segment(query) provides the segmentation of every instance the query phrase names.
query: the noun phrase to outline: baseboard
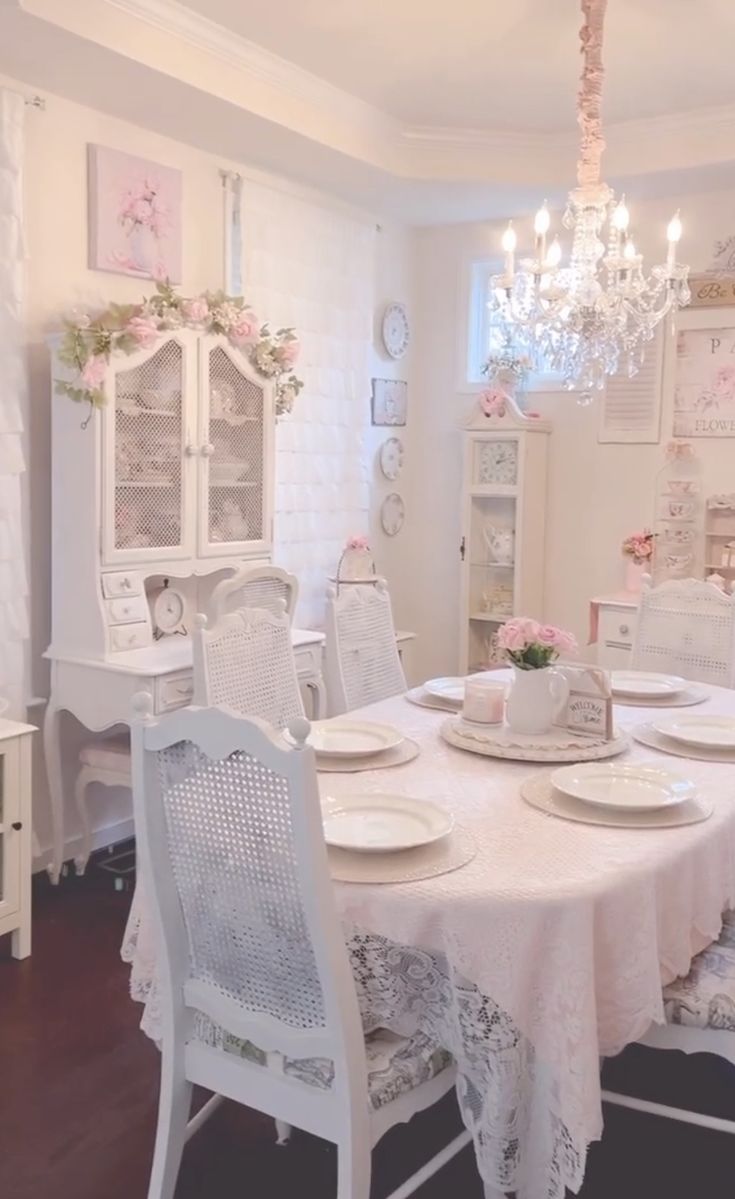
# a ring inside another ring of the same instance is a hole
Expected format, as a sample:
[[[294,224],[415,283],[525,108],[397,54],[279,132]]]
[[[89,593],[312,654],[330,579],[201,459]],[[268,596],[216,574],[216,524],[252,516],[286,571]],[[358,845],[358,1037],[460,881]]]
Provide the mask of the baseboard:
[[[102,849],[129,839],[134,836],[134,823],[132,817],[93,831],[92,839],[92,851]],[[42,848],[39,855],[33,859],[33,873],[45,871],[52,860],[52,846]],[[77,853],[81,852],[82,844],[81,835],[67,840],[64,847],[63,860],[68,861],[74,858]]]

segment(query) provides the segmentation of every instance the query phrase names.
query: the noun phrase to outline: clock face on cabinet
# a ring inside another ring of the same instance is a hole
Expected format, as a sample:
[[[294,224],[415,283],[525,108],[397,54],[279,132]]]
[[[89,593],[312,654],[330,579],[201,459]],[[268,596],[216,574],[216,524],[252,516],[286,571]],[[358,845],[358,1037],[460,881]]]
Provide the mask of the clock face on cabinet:
[[[388,536],[394,536],[399,532],[403,525],[405,517],[405,506],[402,497],[396,493],[390,493],[383,501],[380,512],[381,524],[384,531]]]
[[[155,591],[151,596],[154,631],[157,636],[168,635],[182,631],[185,612],[185,601],[181,593],[177,589],[165,586]]]
[[[507,441],[490,441],[478,444],[478,471],[477,484],[491,484],[514,485],[518,480],[518,442],[513,440]]]
[[[396,437],[390,437],[381,445],[379,458],[381,471],[388,480],[393,481],[398,477],[402,468],[404,449],[402,442]]]
[[[398,359],[404,356],[408,346],[410,334],[409,324],[406,310],[404,305],[399,303],[390,303],[385,310],[382,322],[382,339],[387,352],[393,359]]]

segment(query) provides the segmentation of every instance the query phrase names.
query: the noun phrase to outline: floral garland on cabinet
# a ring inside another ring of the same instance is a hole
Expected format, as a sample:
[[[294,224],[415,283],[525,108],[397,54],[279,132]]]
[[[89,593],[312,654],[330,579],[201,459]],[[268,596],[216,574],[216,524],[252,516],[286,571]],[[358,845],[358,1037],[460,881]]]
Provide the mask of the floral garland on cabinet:
[[[300,342],[292,328],[281,328],[272,333],[267,323],[260,326],[256,315],[241,297],[231,297],[221,291],[204,293],[192,298],[183,297],[167,281],[157,281],[155,294],[137,305],[110,304],[108,308],[94,316],[86,315],[64,322],[65,330],[59,351],[59,359],[78,373],[72,382],[56,381],[56,390],[76,402],[86,402],[96,408],[105,406],[104,378],[111,355],[118,352],[129,354],[139,349],[152,347],[163,332],[184,327],[225,335],[232,345],[244,351],[257,372],[266,379],[275,381],[277,416],[290,412],[304,382],[292,372],[300,350]]]

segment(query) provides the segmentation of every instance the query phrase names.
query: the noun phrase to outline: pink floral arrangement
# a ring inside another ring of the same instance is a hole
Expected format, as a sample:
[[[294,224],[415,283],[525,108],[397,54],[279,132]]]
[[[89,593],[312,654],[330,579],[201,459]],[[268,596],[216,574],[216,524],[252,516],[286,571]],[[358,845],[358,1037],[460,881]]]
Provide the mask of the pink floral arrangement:
[[[267,324],[260,325],[258,318],[241,297],[231,297],[222,292],[207,292],[197,297],[181,297],[166,280],[158,277],[154,294],[139,304],[112,304],[105,310],[94,315],[84,314],[65,322],[66,329],[59,353],[60,360],[75,371],[75,379],[57,381],[56,390],[74,400],[101,408],[106,402],[104,383],[107,365],[113,352],[129,353],[153,346],[167,331],[187,326],[225,336],[231,344],[241,349],[261,376],[274,381],[276,390],[276,411],[278,415],[289,412],[304,383],[292,372],[300,351],[299,338],[291,327],[272,331]]]
[[[345,548],[348,550],[352,550],[369,551],[370,547],[367,535],[352,535],[347,540]]]
[[[524,670],[533,670],[545,668],[554,662],[562,654],[572,654],[577,652],[577,642],[572,634],[551,625],[543,625],[533,619],[525,618],[515,618],[504,623],[499,630],[497,636],[497,644],[514,666]]]
[[[137,189],[128,191],[123,197],[119,214],[119,221],[128,234],[134,229],[140,227],[148,228],[156,239],[160,240],[166,233],[170,223],[170,215],[167,207],[160,197],[158,183],[149,179],[143,179]]]
[[[634,562],[639,565],[649,561],[653,553],[653,534],[651,530],[643,529],[642,531],[631,534],[622,542],[622,554],[628,557],[632,557]]]

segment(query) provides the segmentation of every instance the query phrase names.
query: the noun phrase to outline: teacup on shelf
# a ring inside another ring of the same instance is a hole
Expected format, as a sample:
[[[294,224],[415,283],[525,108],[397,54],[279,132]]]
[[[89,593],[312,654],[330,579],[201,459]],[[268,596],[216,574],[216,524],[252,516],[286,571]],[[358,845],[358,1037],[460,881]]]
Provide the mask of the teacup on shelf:
[[[698,493],[699,486],[697,480],[672,480],[668,481],[668,489],[672,495],[694,495]]]

